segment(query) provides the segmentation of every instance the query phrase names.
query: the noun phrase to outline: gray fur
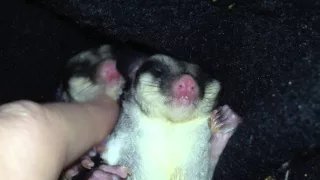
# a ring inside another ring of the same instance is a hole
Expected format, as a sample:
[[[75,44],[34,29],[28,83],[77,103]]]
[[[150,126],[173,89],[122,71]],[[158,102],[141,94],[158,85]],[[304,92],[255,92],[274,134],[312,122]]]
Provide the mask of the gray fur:
[[[159,118],[157,106],[152,106],[155,104],[148,104],[145,96],[141,96],[140,92],[133,85],[125,92],[120,115],[118,123],[114,129],[113,133],[108,137],[105,152],[101,154],[101,158],[104,159],[105,163],[111,165],[121,165],[130,168],[133,173],[128,179],[137,180],[149,180],[145,171],[150,166],[156,165],[157,161],[150,164],[143,164],[142,158],[146,155],[140,153],[139,148],[141,148],[141,139],[153,134],[144,134],[149,133],[143,123],[146,123],[141,119],[147,119],[150,123],[155,117]],[[183,177],[176,178],[171,176],[170,180],[211,180],[217,163],[226,143],[234,132],[222,136],[228,137],[224,140],[218,139],[212,140],[212,132],[207,124],[203,120],[210,117],[212,108],[215,106],[217,97],[220,90],[220,85],[218,81],[211,79],[205,85],[204,98],[196,101],[197,107],[196,114],[202,123],[197,125],[195,129],[188,133],[183,137],[183,141],[187,142],[190,137],[197,137],[196,141],[192,144],[192,150],[185,163],[179,165],[183,173]],[[157,61],[167,66],[167,71],[171,72],[173,77],[183,72],[187,72],[196,77],[201,70],[198,66],[181,61],[178,61],[168,56],[162,55],[154,55],[149,58],[149,60]],[[100,52],[98,56],[91,52],[87,52],[83,55],[79,55],[72,59],[71,64],[77,62],[83,62],[81,57],[87,57],[83,59],[89,60],[90,64],[100,62],[105,58],[112,57],[112,53],[108,53],[108,46],[103,46],[96,52]],[[80,99],[86,99],[95,95],[91,92],[96,92],[95,88],[99,89],[99,86],[91,80],[92,88],[82,92]],[[76,92],[83,89],[74,82],[74,86],[68,88]],[[132,80],[138,81],[138,86],[146,86],[140,83],[140,77],[136,77]],[[219,152],[217,157],[212,158],[212,150]],[[160,91],[153,94],[166,98],[165,93],[161,95]],[[159,82],[155,81],[153,85],[161,89]],[[219,142],[218,145],[213,146],[211,142]],[[237,122],[235,125],[230,128],[236,129]],[[161,149],[169,148],[171,147],[158,147]],[[159,106],[164,107],[168,105],[163,104]],[[164,111],[170,111],[170,107]],[[148,144],[145,144],[145,148],[148,148]],[[118,97],[111,97],[117,100]],[[122,90],[122,85],[118,90]],[[81,94],[70,94],[73,95],[79,95]]]
[[[109,164],[112,165],[116,165],[120,164],[126,167],[130,167],[134,173],[133,173],[131,177],[128,177],[128,180],[146,180],[149,178],[144,175],[144,166],[148,166],[148,164],[140,164],[141,161],[139,160],[141,155],[137,152],[137,148],[136,143],[139,139],[141,132],[137,123],[138,119],[133,119],[129,117],[131,117],[130,112],[126,112],[126,108],[124,108],[121,114],[119,121],[112,134],[108,137],[108,142],[118,142],[123,144],[120,154],[119,158],[116,164]],[[198,143],[194,144],[194,152],[189,155],[198,158],[197,163],[187,163],[182,166],[185,172],[183,180],[211,180],[213,175],[216,163],[212,163],[210,157],[210,152],[211,146],[209,141],[211,136],[210,130],[207,126],[203,126],[193,133],[198,134],[207,134],[204,136],[198,136],[204,139],[199,139]],[[132,101],[125,101],[123,106],[139,109],[138,106],[133,104]],[[120,136],[126,136],[125,140],[122,138],[117,138]]]

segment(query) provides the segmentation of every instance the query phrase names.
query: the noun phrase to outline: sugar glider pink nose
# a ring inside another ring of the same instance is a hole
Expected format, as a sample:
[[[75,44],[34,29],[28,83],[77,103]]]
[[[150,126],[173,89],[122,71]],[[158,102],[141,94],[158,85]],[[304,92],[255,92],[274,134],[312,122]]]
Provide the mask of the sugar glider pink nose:
[[[198,92],[198,86],[195,80],[189,75],[183,75],[182,77],[173,83],[173,94],[176,99],[183,101],[182,103],[188,101],[186,102],[191,102],[195,100],[197,98]]]
[[[182,91],[195,91],[196,86],[196,82],[195,81],[190,75],[185,75],[183,76],[178,80],[177,85],[179,90]]]
[[[101,65],[100,72],[100,76],[104,79],[108,81],[114,80],[120,78],[121,75],[120,74],[116,68],[115,62],[113,61],[106,61]]]

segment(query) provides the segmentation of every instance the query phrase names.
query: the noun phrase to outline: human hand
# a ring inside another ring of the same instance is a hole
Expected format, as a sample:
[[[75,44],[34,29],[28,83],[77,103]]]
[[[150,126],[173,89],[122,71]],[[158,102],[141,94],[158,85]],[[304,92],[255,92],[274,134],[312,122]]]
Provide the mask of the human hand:
[[[30,101],[18,101],[0,106],[0,170],[1,178],[6,179],[16,179],[18,180],[31,179],[35,180],[40,179],[56,180],[64,168],[81,156],[93,146],[100,142],[111,132],[117,121],[119,110],[118,104],[114,101],[106,97],[101,99],[79,104],[57,103],[45,104],[41,105]]]

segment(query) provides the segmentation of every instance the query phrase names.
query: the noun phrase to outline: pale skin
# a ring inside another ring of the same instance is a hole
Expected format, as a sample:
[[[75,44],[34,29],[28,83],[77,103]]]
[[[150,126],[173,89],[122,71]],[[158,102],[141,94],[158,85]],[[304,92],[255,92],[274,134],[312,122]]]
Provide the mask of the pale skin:
[[[84,154],[93,146],[99,143],[111,132],[117,121],[119,110],[118,104],[114,101],[107,97],[100,98],[89,102],[78,104],[62,103],[40,104],[29,101],[19,101],[6,104],[0,106],[0,169],[1,179],[16,180],[32,179],[35,180],[57,180],[62,170]]]

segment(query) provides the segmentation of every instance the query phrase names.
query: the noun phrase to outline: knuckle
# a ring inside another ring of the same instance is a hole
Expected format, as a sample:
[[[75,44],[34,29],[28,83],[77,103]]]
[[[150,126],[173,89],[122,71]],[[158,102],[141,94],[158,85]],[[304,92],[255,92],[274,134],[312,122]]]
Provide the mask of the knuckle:
[[[10,119],[19,120],[20,123],[24,123],[25,122],[29,124],[31,123],[38,122],[36,121],[43,118],[39,118],[43,115],[43,111],[40,105],[34,102],[27,100],[19,100],[21,101],[17,101],[2,105],[1,107],[0,105],[0,117],[7,118],[5,119]]]
[[[41,108],[39,107],[41,106],[36,103],[31,101],[25,100],[19,100],[21,101],[17,101],[2,105],[0,108],[0,112],[3,113],[7,113],[19,115],[28,116],[32,116],[38,114],[40,114]]]

